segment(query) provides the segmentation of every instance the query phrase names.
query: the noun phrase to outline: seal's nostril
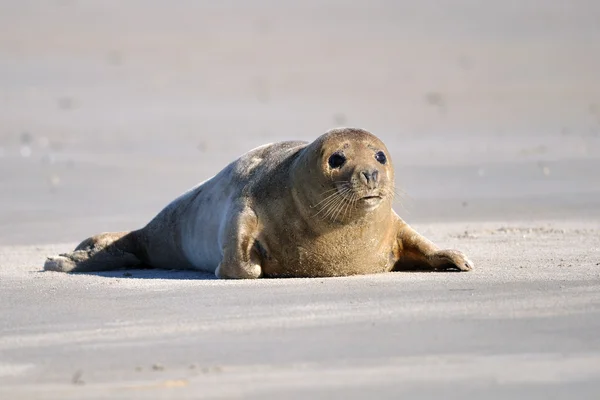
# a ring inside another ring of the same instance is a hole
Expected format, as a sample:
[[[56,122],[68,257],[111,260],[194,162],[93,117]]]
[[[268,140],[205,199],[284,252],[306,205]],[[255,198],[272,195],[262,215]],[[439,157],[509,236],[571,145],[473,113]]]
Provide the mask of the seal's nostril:
[[[377,183],[377,179],[379,176],[379,171],[375,170],[371,171],[361,171],[360,174],[360,180],[371,188],[375,187]]]
[[[362,171],[362,177],[364,177],[366,183],[369,183],[371,179],[371,174],[367,171]]]
[[[362,179],[364,183],[368,184],[375,183],[378,181],[378,173],[377,169],[372,171],[362,171],[361,174],[361,179]]]

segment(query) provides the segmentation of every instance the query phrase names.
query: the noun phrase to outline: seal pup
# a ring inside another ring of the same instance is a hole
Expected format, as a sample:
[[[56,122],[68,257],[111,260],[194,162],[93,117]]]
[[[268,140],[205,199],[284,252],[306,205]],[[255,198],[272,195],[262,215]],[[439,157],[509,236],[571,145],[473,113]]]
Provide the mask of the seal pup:
[[[376,136],[362,129],[340,128],[328,131],[311,143],[291,141],[265,145],[252,150],[230,164],[216,175],[184,193],[169,204],[143,228],[131,232],[103,233],[85,240],[72,252],[48,258],[44,267],[47,271],[84,272],[143,267],[178,269],[194,269],[211,272],[220,278],[298,277],[327,277],[377,273],[395,270],[420,269],[469,271],[473,265],[464,254],[456,250],[441,250],[414,230],[392,210],[394,192],[394,171],[390,155],[386,147]]]

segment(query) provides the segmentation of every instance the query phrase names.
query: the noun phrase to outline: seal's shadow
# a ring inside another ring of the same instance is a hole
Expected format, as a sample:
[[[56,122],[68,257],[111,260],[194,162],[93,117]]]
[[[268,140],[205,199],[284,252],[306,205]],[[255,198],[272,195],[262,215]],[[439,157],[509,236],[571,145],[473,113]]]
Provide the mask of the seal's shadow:
[[[131,279],[160,279],[171,280],[217,280],[216,276],[213,274],[205,272],[192,270],[172,270],[148,268],[146,269],[131,269],[106,271],[84,272],[75,272],[70,274],[75,275],[93,275],[108,278]]]
[[[131,279],[143,279],[186,280],[217,280],[216,276],[212,273],[194,270],[158,269],[160,268],[145,267],[134,269],[125,269],[105,271],[71,272],[72,275],[93,275],[108,278]],[[450,265],[439,270],[433,270],[420,264],[410,263],[399,263],[391,273],[420,273],[461,272]],[[266,277],[262,279],[273,279],[273,277]]]

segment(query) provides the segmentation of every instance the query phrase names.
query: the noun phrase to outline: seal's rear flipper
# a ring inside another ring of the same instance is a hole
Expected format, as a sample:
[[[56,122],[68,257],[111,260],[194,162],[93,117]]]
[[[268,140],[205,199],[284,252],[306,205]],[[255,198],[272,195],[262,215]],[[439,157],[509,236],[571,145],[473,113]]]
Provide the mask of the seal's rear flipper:
[[[104,271],[128,268],[133,268],[141,266],[142,262],[138,256],[139,252],[139,246],[137,240],[136,232],[120,232],[116,233],[105,233],[94,236],[83,241],[73,252],[62,254],[58,256],[48,257],[43,268],[48,271],[69,272],[81,272]]]

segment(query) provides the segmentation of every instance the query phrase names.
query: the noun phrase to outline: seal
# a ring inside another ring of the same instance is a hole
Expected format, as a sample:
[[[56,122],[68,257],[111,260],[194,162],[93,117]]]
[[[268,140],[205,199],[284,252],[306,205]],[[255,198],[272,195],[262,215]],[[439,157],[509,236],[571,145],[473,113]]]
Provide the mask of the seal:
[[[178,269],[195,269],[210,272],[221,278],[298,277],[330,277],[414,269],[469,271],[474,266],[463,253],[455,250],[441,250],[414,230],[393,211],[392,204],[395,193],[392,159],[386,147],[376,136],[362,129],[338,128],[327,132],[311,143],[291,141],[265,145],[252,150],[230,164],[216,175],[184,193],[169,204],[143,228],[131,232],[103,233],[84,240],[74,251],[47,259],[44,268],[52,271],[85,272],[142,267]]]

